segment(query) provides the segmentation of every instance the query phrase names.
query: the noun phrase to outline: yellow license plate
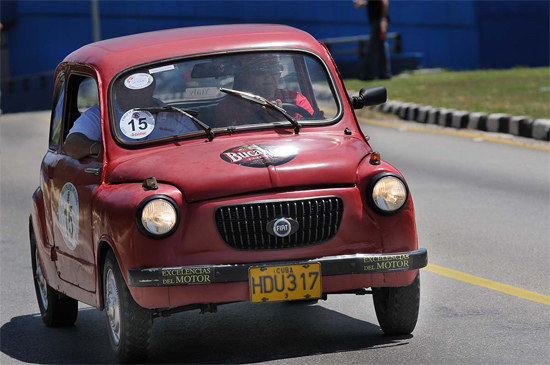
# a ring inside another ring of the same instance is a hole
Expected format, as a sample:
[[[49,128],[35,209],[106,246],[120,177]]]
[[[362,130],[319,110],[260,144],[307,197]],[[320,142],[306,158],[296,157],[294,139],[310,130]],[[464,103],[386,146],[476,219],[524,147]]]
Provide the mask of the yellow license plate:
[[[290,265],[253,267],[249,268],[249,285],[251,302],[268,302],[300,300],[320,298],[322,294],[321,287],[321,268],[320,263],[308,263],[310,264]]]

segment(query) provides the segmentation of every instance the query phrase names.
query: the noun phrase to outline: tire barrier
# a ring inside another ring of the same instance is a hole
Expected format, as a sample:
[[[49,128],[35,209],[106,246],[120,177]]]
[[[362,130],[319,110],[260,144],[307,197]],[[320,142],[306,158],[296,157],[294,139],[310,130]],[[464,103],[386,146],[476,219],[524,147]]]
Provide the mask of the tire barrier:
[[[430,106],[392,100],[388,100],[385,104],[376,106],[370,108],[386,114],[393,114],[404,120],[437,125],[459,129],[474,129],[484,131],[499,133],[506,133],[518,136],[536,139],[546,141],[550,141],[550,119],[538,119],[525,116],[512,116],[507,114],[497,113],[470,112],[466,111],[434,107]]]

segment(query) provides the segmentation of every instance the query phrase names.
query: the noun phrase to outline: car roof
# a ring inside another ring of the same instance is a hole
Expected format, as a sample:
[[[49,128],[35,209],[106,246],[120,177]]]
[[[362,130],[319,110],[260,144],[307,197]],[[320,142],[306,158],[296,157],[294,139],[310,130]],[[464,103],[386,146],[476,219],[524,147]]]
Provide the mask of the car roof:
[[[261,24],[241,24],[237,25],[225,25],[190,27],[157,31],[132,35],[110,39],[89,44],[73,52],[66,57],[63,62],[93,65],[100,73],[103,80],[107,81],[121,71],[130,67],[158,60],[188,55],[225,51],[263,49],[286,49],[293,48],[310,50],[319,53],[324,52],[319,44],[310,34],[292,27],[283,25]]]

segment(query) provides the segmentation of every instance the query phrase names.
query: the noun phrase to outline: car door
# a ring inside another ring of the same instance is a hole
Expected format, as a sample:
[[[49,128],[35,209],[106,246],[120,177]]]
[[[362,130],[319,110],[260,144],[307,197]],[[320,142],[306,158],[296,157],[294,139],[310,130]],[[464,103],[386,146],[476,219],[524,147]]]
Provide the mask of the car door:
[[[63,280],[90,292],[95,292],[96,288],[95,281],[96,270],[95,263],[95,243],[93,239],[92,224],[93,198],[95,191],[101,182],[101,170],[103,158],[103,152],[95,156],[87,156],[79,160],[70,157],[60,148],[55,168],[52,173],[51,202],[55,244],[58,257],[56,263],[59,274]],[[70,69],[67,78],[67,85],[62,142],[63,142],[77,118],[85,111],[99,102],[96,77],[94,70],[80,66]]]
[[[65,77],[62,71],[56,75],[52,112],[51,116],[48,149],[41,163],[40,178],[40,185],[43,195],[45,208],[44,210],[46,226],[46,242],[44,242],[48,251],[52,254],[50,250],[54,247],[55,242],[53,230],[53,220],[51,212],[51,190],[53,183],[53,175],[59,159],[59,154],[63,116],[65,89]]]

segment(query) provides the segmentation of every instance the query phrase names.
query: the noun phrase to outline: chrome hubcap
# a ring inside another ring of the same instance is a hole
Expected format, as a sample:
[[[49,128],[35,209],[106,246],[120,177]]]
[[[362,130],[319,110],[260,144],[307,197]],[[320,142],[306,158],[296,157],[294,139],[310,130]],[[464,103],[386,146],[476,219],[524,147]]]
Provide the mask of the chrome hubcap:
[[[105,307],[109,323],[112,336],[116,344],[118,345],[120,338],[121,329],[120,320],[120,303],[118,291],[115,280],[114,274],[110,268],[109,269],[106,276],[106,286],[105,303]]]
[[[47,284],[43,275],[38,255],[37,250],[35,253],[36,267],[36,269],[35,278],[37,282],[42,303],[44,310],[47,310],[48,306],[47,291]]]

